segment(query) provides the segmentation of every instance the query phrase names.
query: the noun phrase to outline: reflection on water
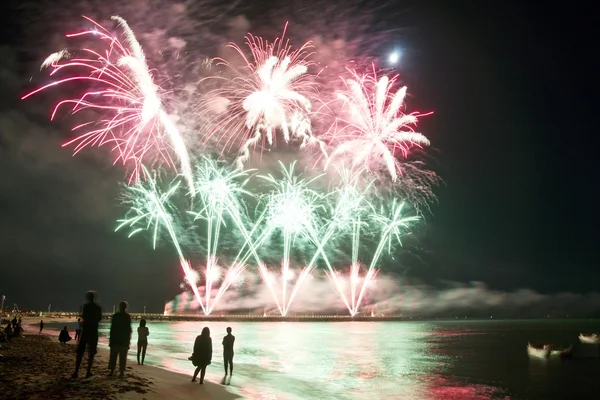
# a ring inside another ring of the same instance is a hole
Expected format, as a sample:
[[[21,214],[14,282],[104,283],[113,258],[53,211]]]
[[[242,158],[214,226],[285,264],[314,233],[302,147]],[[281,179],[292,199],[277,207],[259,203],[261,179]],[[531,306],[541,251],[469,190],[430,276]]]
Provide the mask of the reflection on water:
[[[578,393],[584,396],[594,385],[592,377],[600,372],[599,359],[576,357],[572,360],[529,360],[526,351],[527,341],[563,344],[576,343],[579,331],[594,331],[599,326],[593,321],[568,321],[463,321],[417,322],[349,322],[330,323],[320,322],[228,322],[149,322],[150,338],[146,363],[191,375],[194,366],[187,359],[191,353],[194,340],[204,326],[210,326],[214,351],[212,364],[207,371],[207,380],[219,382],[223,374],[223,363],[221,341],[227,326],[231,326],[236,337],[233,380],[229,389],[245,397],[263,399],[434,399],[515,399],[576,398]],[[107,334],[108,326],[102,326],[103,332]]]

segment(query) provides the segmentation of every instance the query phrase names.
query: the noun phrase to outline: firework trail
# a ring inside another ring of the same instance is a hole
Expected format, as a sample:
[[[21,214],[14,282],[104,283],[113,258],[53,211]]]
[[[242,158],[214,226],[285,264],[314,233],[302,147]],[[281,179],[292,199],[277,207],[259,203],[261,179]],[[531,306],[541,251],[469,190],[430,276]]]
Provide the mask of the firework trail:
[[[290,266],[290,252],[296,240],[306,240],[315,245],[319,244],[318,214],[322,207],[321,203],[325,196],[309,187],[320,175],[308,180],[294,173],[295,162],[287,168],[280,162],[283,177],[276,177],[272,175],[258,176],[271,186],[272,190],[266,197],[266,208],[267,212],[266,221],[266,233],[270,234],[276,231],[281,231],[283,238],[283,254],[281,266],[281,301],[279,301],[274,284],[274,277],[264,264],[259,264],[259,270],[271,292],[281,314],[285,317],[290,307],[295,293],[310,274],[311,269],[305,266],[296,277]],[[296,280],[291,294],[288,298],[288,286],[295,277]]]
[[[335,146],[325,166],[332,160],[345,155],[352,159],[352,165],[372,171],[376,168],[384,166],[394,182],[402,172],[400,164],[396,158],[399,152],[406,158],[411,146],[429,146],[429,141],[424,135],[414,132],[413,128],[417,122],[418,113],[405,114],[402,110],[406,93],[406,86],[393,93],[393,88],[397,77],[390,79],[385,75],[377,81],[376,73],[359,76],[356,72],[352,72],[353,79],[343,79],[346,89],[337,95],[345,107],[349,117],[341,121],[342,128],[335,130],[330,130],[326,135]]]
[[[75,145],[74,154],[89,146],[109,144],[119,153],[114,163],[121,161],[124,165],[129,161],[133,162],[134,168],[129,181],[139,180],[143,162],[154,151],[170,165],[174,165],[168,149],[172,149],[179,159],[180,170],[192,190],[192,174],[188,152],[181,134],[163,107],[159,92],[160,88],[154,83],[143,51],[133,32],[123,18],[116,16],[111,17],[121,27],[125,40],[125,44],[96,22],[84,16],[94,27],[89,30],[67,35],[68,38],[91,37],[103,44],[103,50],[98,51],[88,48],[81,49],[82,56],[78,57],[66,50],[62,50],[49,56],[42,64],[42,68],[51,68],[50,76],[66,71],[73,72],[73,75],[60,79],[35,90],[22,97],[24,99],[51,87],[70,82],[89,83],[88,90],[78,98],[62,100],[54,108],[51,119],[54,119],[59,109],[64,105],[72,106],[71,113],[75,114],[84,110],[93,110],[103,115],[100,119],[92,119],[73,128],[74,131],[82,131],[77,137],[63,144],[63,146]]]
[[[206,238],[207,260],[205,272],[205,300],[207,313],[211,312],[218,301],[229,287],[245,269],[245,261],[249,256],[243,257],[243,262],[239,262],[239,254],[234,262],[227,271],[214,299],[211,304],[211,293],[214,284],[221,279],[221,268],[217,264],[217,255],[221,229],[226,226],[228,221],[232,222],[231,226],[243,234],[245,241],[241,248],[240,253],[248,248],[250,253],[256,255],[251,237],[247,230],[246,225],[248,224],[242,198],[243,196],[252,197],[251,193],[244,189],[250,178],[250,171],[239,171],[226,168],[219,162],[207,157],[202,157],[197,164],[194,179],[194,190],[200,201],[198,202],[199,211],[190,211],[196,220],[200,219],[206,221]]]
[[[190,264],[185,258],[176,234],[176,222],[173,216],[177,211],[171,199],[178,190],[180,185],[180,181],[174,181],[166,191],[162,192],[155,177],[142,164],[141,168],[145,179],[134,185],[128,186],[123,195],[123,203],[129,207],[126,217],[118,221],[117,231],[124,227],[128,227],[131,229],[129,237],[141,231],[152,231],[154,249],[163,229],[166,229],[168,236],[178,255],[183,272],[187,281],[190,285],[202,310],[206,313],[207,311],[201,297],[196,284],[197,278],[197,273],[191,269]]]
[[[332,237],[343,237],[350,233],[352,240],[352,265],[359,265],[358,260],[359,239],[361,234],[361,227],[368,226],[366,222],[375,209],[369,198],[371,194],[373,181],[363,183],[361,171],[348,168],[342,164],[340,168],[336,168],[340,178],[340,184],[329,195],[333,204],[329,212],[329,218],[323,229],[316,251],[308,266],[311,270],[316,267],[316,262],[321,255],[327,267],[326,273],[334,285],[334,289],[352,315],[355,307],[355,297],[353,292],[349,301],[344,289],[344,283],[339,274],[331,265],[325,252],[326,247]]]
[[[322,257],[327,267],[326,273],[333,285],[335,290],[352,316],[356,315],[367,289],[373,282],[378,272],[376,268],[386,244],[390,252],[392,239],[396,238],[399,243],[401,236],[411,224],[419,220],[417,216],[405,217],[403,210],[405,203],[394,199],[389,206],[389,212],[383,206],[378,210],[371,201],[373,181],[367,182],[362,182],[361,171],[343,167],[337,170],[342,181],[332,194],[335,202],[329,214],[329,221],[324,227],[317,250],[309,264],[309,268],[313,268],[318,257]],[[342,240],[348,236],[351,240],[351,263],[348,277],[332,267],[325,252],[326,247],[329,241],[334,235]],[[376,232],[379,236],[379,243],[370,264],[365,273],[361,276],[360,272],[363,267],[359,257],[360,239],[366,231],[372,233]]]
[[[376,267],[385,248],[390,254],[392,243],[394,239],[401,244],[401,237],[411,225],[421,219],[417,216],[404,216],[403,209],[406,203],[394,199],[387,209],[382,205],[379,211],[372,215],[372,221],[380,227],[380,240],[372,258],[366,273],[363,277],[362,282],[359,282],[358,275],[360,266],[353,256],[353,263],[351,269],[356,276],[355,283],[352,287],[353,302],[354,306],[351,314],[356,315],[367,289],[371,284],[377,273]],[[358,245],[358,237],[352,239],[356,241],[356,245]],[[358,295],[355,297],[359,285]],[[355,248],[353,242],[353,253]]]
[[[315,85],[307,73],[310,63],[306,58],[310,55],[311,43],[306,43],[297,50],[292,50],[288,40],[284,41],[283,36],[270,43],[262,38],[251,35],[246,37],[246,43],[251,53],[251,58],[247,57],[239,46],[233,43],[228,46],[243,58],[244,65],[243,69],[239,69],[225,59],[217,59],[217,64],[224,66],[234,74],[234,78],[225,83],[225,88],[213,90],[208,96],[206,110],[225,115],[217,117],[216,124],[226,126],[225,130],[216,137],[218,142],[224,142],[224,151],[235,143],[241,140],[241,145],[236,163],[241,170],[244,164],[250,157],[250,148],[265,142],[272,146],[276,139],[276,132],[281,130],[285,143],[289,142],[291,138],[302,139],[301,148],[311,144],[318,144],[324,152],[324,145],[313,136],[309,114],[312,106],[308,96],[314,91]]]
[[[337,232],[341,235],[351,232],[352,244],[352,258],[350,282],[350,301],[348,301],[344,289],[343,279],[339,279],[338,272],[332,269],[327,261],[328,269],[327,274],[334,285],[334,289],[342,299],[352,316],[355,316],[356,302],[356,293],[357,273],[359,269],[358,253],[361,228],[368,225],[363,219],[366,213],[373,210],[373,206],[367,198],[371,183],[364,189],[360,189],[358,178],[361,174],[354,174],[349,170],[342,170],[342,184],[338,189],[338,199],[328,231],[332,233]],[[323,246],[328,242],[324,241]],[[327,239],[326,235],[323,239]]]

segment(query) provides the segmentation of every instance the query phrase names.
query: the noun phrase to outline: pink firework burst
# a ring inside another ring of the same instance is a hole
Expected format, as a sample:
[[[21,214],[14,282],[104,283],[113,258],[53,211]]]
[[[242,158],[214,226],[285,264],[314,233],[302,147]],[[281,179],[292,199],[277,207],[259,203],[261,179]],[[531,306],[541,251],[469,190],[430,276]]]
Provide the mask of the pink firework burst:
[[[92,24],[93,28],[86,31],[65,35],[69,38],[92,37],[100,44],[99,49],[83,48],[72,52],[65,50],[52,54],[43,62],[41,67],[51,69],[50,76],[66,73],[70,74],[22,96],[22,100],[46,89],[62,84],[71,83],[85,84],[86,91],[79,97],[60,101],[54,108],[51,119],[53,120],[62,106],[70,106],[72,115],[88,109],[96,112],[88,114],[89,120],[72,128],[80,134],[62,145],[67,146],[74,145],[74,155],[87,147],[110,144],[117,153],[115,163],[134,164],[129,182],[139,180],[142,162],[157,155],[170,165],[175,166],[170,153],[175,153],[179,161],[181,172],[192,189],[192,176],[188,152],[183,139],[177,127],[165,110],[159,93],[160,89],[154,82],[142,49],[133,32],[124,19],[116,16],[111,18],[122,28],[125,44],[103,27],[89,18],[83,17]]]
[[[394,91],[397,76],[390,78],[384,76],[378,79],[375,72],[359,76],[355,71],[351,71],[352,78],[342,79],[346,88],[338,93],[338,99],[343,103],[342,118],[336,126],[339,129],[332,129],[325,135],[334,147],[325,165],[344,156],[351,160],[350,165],[372,171],[385,167],[394,183],[402,172],[398,156],[407,157],[411,146],[429,146],[429,140],[423,135],[414,131],[419,116],[424,116],[418,113],[405,113],[403,109],[406,92],[406,86]]]
[[[307,60],[312,46],[309,41],[296,50],[292,50],[288,40],[284,40],[283,35],[271,43],[260,37],[250,35],[246,36],[246,43],[251,53],[251,57],[247,57],[241,47],[233,43],[228,45],[242,58],[243,68],[237,68],[230,62],[221,58],[217,59],[219,65],[224,66],[235,75],[232,79],[220,78],[225,80],[223,87],[209,92],[204,110],[217,117],[211,117],[211,123],[224,128],[208,138],[215,138],[218,143],[224,143],[224,151],[237,143],[240,147],[236,163],[240,169],[250,157],[250,148],[255,146],[260,142],[272,146],[276,139],[276,132],[281,131],[285,142],[289,142],[292,138],[301,139],[301,147],[320,142],[313,136],[309,114],[311,107],[310,97],[315,91],[315,83],[307,72],[311,63]]]

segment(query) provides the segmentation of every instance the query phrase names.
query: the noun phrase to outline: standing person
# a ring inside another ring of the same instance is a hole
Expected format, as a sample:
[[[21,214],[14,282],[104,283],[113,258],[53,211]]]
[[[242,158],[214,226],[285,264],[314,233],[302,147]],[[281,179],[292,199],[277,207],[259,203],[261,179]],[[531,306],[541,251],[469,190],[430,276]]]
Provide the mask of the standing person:
[[[193,363],[193,365],[197,367],[193,375],[192,382],[196,382],[196,377],[200,371],[200,384],[204,384],[204,379],[207,366],[211,364],[212,356],[212,340],[210,336],[210,331],[208,327],[204,327],[200,335],[196,337],[192,356],[190,358]]]
[[[42,319],[39,325],[40,329],[39,330],[40,335],[42,332],[44,327],[44,323]]]
[[[137,329],[138,336],[137,349],[137,362],[142,365],[144,364],[145,356],[148,343],[149,330],[146,326],[146,320],[141,318],[139,326]],[[141,354],[141,364],[140,361],[140,352]]]
[[[81,320],[82,319],[78,318],[75,332],[75,340],[78,341],[80,340],[81,336],[81,328],[82,328],[81,324]]]
[[[127,355],[130,345],[132,331],[130,315],[126,311],[128,306],[128,302],[122,301],[119,305],[119,311],[112,316],[112,321],[110,331],[109,344],[110,348],[109,367],[110,372],[108,376],[113,376],[116,368],[117,355],[119,359],[119,377],[124,377],[124,373],[126,368]]]
[[[233,346],[234,348],[235,336],[231,335],[232,330],[231,326],[226,328],[227,335],[223,339],[222,343],[223,347],[223,356],[224,362],[225,376],[227,376],[228,368],[229,365],[229,374],[231,378],[233,370],[233,359],[234,353]]]
[[[100,306],[95,303],[96,297],[96,292],[92,291],[88,291],[85,296],[86,304],[83,305],[81,317],[82,321],[82,330],[76,352],[77,354],[75,371],[72,376],[73,380],[77,378],[82,360],[87,346],[88,354],[88,361],[86,378],[92,376],[91,370],[94,357],[97,351],[98,337],[98,327],[102,317],[102,311]]]

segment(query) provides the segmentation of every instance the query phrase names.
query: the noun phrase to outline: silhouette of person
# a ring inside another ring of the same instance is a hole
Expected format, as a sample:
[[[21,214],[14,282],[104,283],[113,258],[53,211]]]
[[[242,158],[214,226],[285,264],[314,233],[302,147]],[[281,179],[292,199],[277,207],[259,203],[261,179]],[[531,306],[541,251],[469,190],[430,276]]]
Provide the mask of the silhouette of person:
[[[192,382],[196,382],[196,377],[200,371],[200,384],[204,384],[204,379],[207,366],[211,364],[212,356],[212,340],[210,336],[210,331],[208,327],[204,327],[200,335],[196,337],[192,356],[190,358],[193,363],[193,365],[197,367],[193,375]]]
[[[222,342],[223,348],[223,356],[224,362],[225,376],[227,376],[228,368],[229,366],[229,373],[231,377],[233,370],[233,361],[234,351],[233,349],[235,340],[235,336],[231,334],[232,330],[231,326],[226,328],[227,334],[224,338]]]
[[[78,318],[75,332],[75,340],[80,340],[81,336],[81,330],[82,326],[81,324],[81,320],[82,319]]]
[[[97,351],[98,337],[98,327],[102,317],[102,311],[100,306],[95,303],[96,297],[96,292],[92,291],[88,291],[85,296],[86,304],[83,305],[81,317],[82,321],[82,331],[76,352],[77,354],[75,371],[72,376],[73,379],[77,378],[80,366],[87,346],[88,354],[88,361],[86,378],[92,376],[91,370],[93,363],[94,357]]]
[[[39,325],[40,329],[39,330],[40,335],[42,332],[44,327],[44,323],[42,319]]]
[[[59,337],[59,342],[63,344],[67,343],[68,341],[72,340],[72,339],[69,334],[67,326],[64,326],[63,330],[60,332]]]
[[[119,311],[112,316],[109,341],[110,352],[109,363],[109,376],[113,376],[116,368],[117,356],[119,359],[119,376],[123,378],[126,367],[127,355],[129,349],[132,332],[131,321],[131,317],[126,311],[128,306],[127,302],[123,301],[119,303]]]
[[[9,338],[13,336],[13,330],[10,322],[9,322],[4,331],[7,337]]]
[[[142,365],[144,364],[145,356],[148,343],[149,330],[146,326],[146,320],[141,318],[139,326],[137,329],[138,336],[137,349],[137,362]],[[141,363],[140,360],[140,353],[141,355]]]
[[[13,331],[16,328],[17,324],[18,320],[17,322],[17,317],[15,316],[12,321],[11,320]]]

